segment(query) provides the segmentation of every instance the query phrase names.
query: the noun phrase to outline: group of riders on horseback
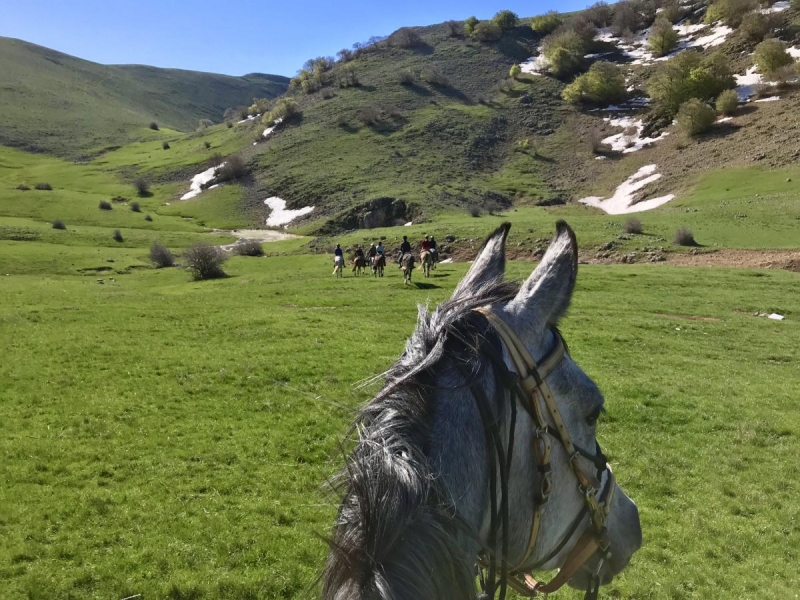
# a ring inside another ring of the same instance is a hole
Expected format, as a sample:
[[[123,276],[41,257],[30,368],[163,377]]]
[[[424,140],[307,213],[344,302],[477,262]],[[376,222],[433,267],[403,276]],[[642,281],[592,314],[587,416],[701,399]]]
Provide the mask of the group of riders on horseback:
[[[358,244],[354,251],[353,266],[352,270],[356,275],[360,275],[370,265],[374,277],[383,277],[386,264],[385,249],[381,240],[376,244],[372,243],[366,253]],[[425,235],[419,244],[419,261],[422,265],[424,274],[428,277],[438,261],[437,243],[434,236]],[[403,236],[403,240],[397,253],[398,268],[403,269],[405,284],[410,283],[412,272],[417,259],[413,252],[411,244],[408,240],[407,236]],[[334,253],[334,275],[341,278],[345,262],[343,252],[339,244],[337,244]]]

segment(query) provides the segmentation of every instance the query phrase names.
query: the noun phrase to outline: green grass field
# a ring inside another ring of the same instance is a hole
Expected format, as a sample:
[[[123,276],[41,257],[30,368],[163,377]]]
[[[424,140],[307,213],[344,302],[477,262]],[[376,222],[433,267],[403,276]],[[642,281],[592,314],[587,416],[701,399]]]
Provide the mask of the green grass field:
[[[464,271],[464,265],[444,265],[418,286],[404,287],[396,269],[387,269],[387,278],[332,279],[328,258],[303,256],[229,260],[226,279],[195,284],[182,270],[135,270],[99,286],[92,277],[30,274],[0,277],[0,350],[6,359],[0,364],[0,447],[3,458],[0,498],[0,595],[4,598],[233,598],[312,598],[326,546],[315,534],[327,531],[336,507],[320,486],[341,465],[340,443],[354,407],[369,397],[352,384],[387,367],[397,357],[413,327],[417,303],[445,299]],[[626,572],[603,593],[606,598],[671,598],[792,597],[800,580],[793,565],[800,549],[798,518],[800,419],[796,402],[800,340],[797,276],[789,272],[643,267],[582,267],[573,306],[563,328],[574,357],[605,391],[608,412],[598,431],[621,483],[640,506],[645,543]],[[787,316],[782,323],[752,316],[755,311],[777,311]],[[510,274],[519,278],[530,271],[530,263],[511,263]],[[580,598],[567,590],[558,597]]]

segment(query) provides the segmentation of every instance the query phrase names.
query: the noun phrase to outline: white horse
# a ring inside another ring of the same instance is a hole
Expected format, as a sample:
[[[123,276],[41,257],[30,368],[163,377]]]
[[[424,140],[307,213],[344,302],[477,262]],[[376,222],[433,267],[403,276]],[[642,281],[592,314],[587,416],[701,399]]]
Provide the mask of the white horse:
[[[333,273],[338,279],[343,277],[344,257],[338,255],[334,257],[334,268]]]

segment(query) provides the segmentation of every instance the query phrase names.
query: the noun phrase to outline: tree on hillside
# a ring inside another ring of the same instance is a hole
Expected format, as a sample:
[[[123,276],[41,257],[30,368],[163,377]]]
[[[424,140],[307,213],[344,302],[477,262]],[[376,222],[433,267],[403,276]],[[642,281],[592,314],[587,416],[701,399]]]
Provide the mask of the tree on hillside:
[[[534,17],[531,22],[531,28],[536,32],[545,35],[552,33],[562,25],[563,21],[559,14],[554,11],[548,11],[547,13]]]
[[[655,57],[661,57],[670,53],[677,45],[679,38],[678,34],[673,27],[671,22],[664,18],[659,17],[655,21],[650,30],[648,37],[648,46]]]
[[[573,104],[585,103],[599,106],[604,106],[624,100],[627,95],[624,72],[615,64],[601,61],[593,64],[588,72],[578,77],[562,91],[562,98],[566,101]]]
[[[496,13],[493,18],[492,21],[498,25],[502,31],[506,31],[512,29],[517,26],[518,20],[517,14],[510,10],[503,10]]]
[[[521,69],[519,65],[515,64],[510,68],[509,73],[509,77],[513,79],[516,79],[521,73]]]
[[[716,113],[714,109],[704,102],[696,98],[691,98],[682,104],[679,109],[676,117],[679,127],[688,135],[692,137],[709,131],[713,125],[716,119]]]
[[[673,24],[679,22],[687,13],[687,9],[685,8],[675,0],[669,0],[662,6],[662,10],[658,13],[658,17],[663,17]]]
[[[611,22],[613,16],[613,12],[610,6],[605,1],[601,1],[594,4],[584,11],[584,15],[597,27],[607,27]]]
[[[738,107],[739,101],[739,96],[735,90],[724,90],[717,98],[716,104],[715,106],[717,111],[727,116],[734,114],[734,113]]]
[[[629,33],[637,31],[639,24],[639,20],[636,11],[630,2],[620,2],[614,5],[611,29],[615,36],[621,37]]]
[[[769,27],[766,16],[758,12],[754,12],[748,14],[743,17],[739,30],[749,42],[761,42],[769,31]]]
[[[760,72],[768,76],[772,75],[782,67],[792,64],[794,60],[791,55],[787,52],[783,43],[779,40],[770,38],[762,42],[756,46],[754,57],[754,62]]]
[[[547,36],[543,41],[543,54],[550,64],[549,70],[557,77],[563,77],[571,75],[581,70],[585,61],[586,43],[573,29],[562,29]]]
[[[704,20],[708,23],[713,23],[718,21],[722,21],[727,25],[734,28],[739,27],[745,15],[755,10],[758,6],[757,0],[715,0],[708,8]]]
[[[502,30],[500,26],[493,21],[482,21],[477,24],[473,30],[471,36],[472,38],[482,42],[490,42],[500,40],[502,36]]]
[[[466,35],[471,35],[478,24],[479,20],[474,16],[470,16],[464,23],[463,30]]]
[[[664,117],[673,118],[681,105],[692,97],[705,101],[713,99],[726,89],[735,88],[735,81],[728,62],[724,55],[718,52],[704,59],[698,52],[686,51],[663,63],[649,80],[647,86],[648,92],[653,100],[655,112]]]
[[[408,49],[421,46],[424,42],[418,33],[409,27],[402,27],[391,34],[388,39],[390,45]]]

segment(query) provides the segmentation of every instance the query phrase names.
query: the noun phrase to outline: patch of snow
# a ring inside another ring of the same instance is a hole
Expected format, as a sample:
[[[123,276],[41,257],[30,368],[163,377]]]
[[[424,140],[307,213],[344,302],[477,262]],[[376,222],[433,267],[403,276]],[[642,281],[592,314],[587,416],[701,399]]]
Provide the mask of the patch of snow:
[[[601,143],[609,145],[612,150],[623,153],[632,153],[652,144],[668,135],[667,131],[656,137],[641,137],[644,128],[644,124],[642,120],[631,117],[621,117],[619,118],[605,118],[604,120],[614,127],[621,127],[625,131],[613,135],[603,139]],[[625,133],[631,129],[635,129],[635,133]]]
[[[261,113],[254,115],[250,115],[245,119],[241,120],[236,124],[248,123],[246,122],[252,121],[260,117]]]
[[[782,321],[785,317],[782,315],[776,313],[772,313],[768,315],[769,319]]]
[[[439,264],[449,264],[454,262],[452,258],[449,258],[439,261]]]
[[[519,64],[522,73],[538,75],[545,73],[549,66],[549,62],[542,53],[543,48],[540,46],[538,49],[539,54],[535,57],[531,57],[527,60]]]
[[[271,230],[214,230],[213,234],[224,234],[236,236],[237,241],[231,244],[219,246],[223,251],[232,251],[238,245],[242,243],[246,240],[254,240],[262,243],[266,243],[291,239],[299,237],[293,234]]]
[[[781,12],[790,8],[790,2],[787,0],[781,0],[774,3],[771,7],[759,10],[763,14],[777,13]]]
[[[611,198],[591,197],[580,199],[579,202],[599,208],[608,214],[626,214],[650,210],[666,203],[675,198],[674,193],[633,204],[636,193],[646,186],[660,179],[662,175],[656,172],[658,167],[654,164],[641,167],[638,171],[617,187]]]
[[[202,191],[202,186],[210,182],[214,177],[218,168],[222,167],[226,163],[222,163],[219,167],[212,167],[194,176],[191,180],[190,187],[190,191],[183,195],[180,199],[183,200],[187,200],[198,196]]]
[[[694,47],[702,46],[705,49],[721,45],[734,30],[728,26],[716,24],[712,29],[710,34],[698,38],[689,44]]]
[[[780,96],[773,96],[769,97],[755,100],[756,103],[765,102],[771,102],[780,100]]]
[[[736,91],[739,97],[739,102],[747,102],[750,97],[754,95],[756,86],[763,83],[763,76],[757,72],[757,66],[753,66],[749,69],[748,69],[745,75],[735,75],[736,85],[737,83]]]
[[[605,156],[597,156],[596,155],[595,160],[605,160],[608,158]]]
[[[716,122],[717,123],[722,123],[729,122],[733,120],[733,117],[729,117],[722,117],[717,119]]]
[[[313,211],[315,207],[309,206],[296,210],[286,209],[286,201],[277,197],[270,197],[263,202],[272,210],[266,221],[266,227],[272,227],[285,226],[292,221]]]
[[[584,55],[585,60],[586,59],[596,59],[615,54],[615,52],[604,52],[600,53],[588,54]]]
[[[701,23],[702,24],[679,24],[673,26],[674,30],[682,37],[687,37],[705,29],[709,26]]]
[[[404,226],[407,227],[412,226],[413,222],[409,221],[411,222],[408,222],[404,223]]]
[[[786,48],[786,52],[795,59],[800,58],[800,48],[794,47],[788,47],[790,48]]]
[[[282,118],[277,118],[274,122],[273,126],[269,127],[267,127],[261,136],[265,138],[272,134],[273,132],[283,120]]]

